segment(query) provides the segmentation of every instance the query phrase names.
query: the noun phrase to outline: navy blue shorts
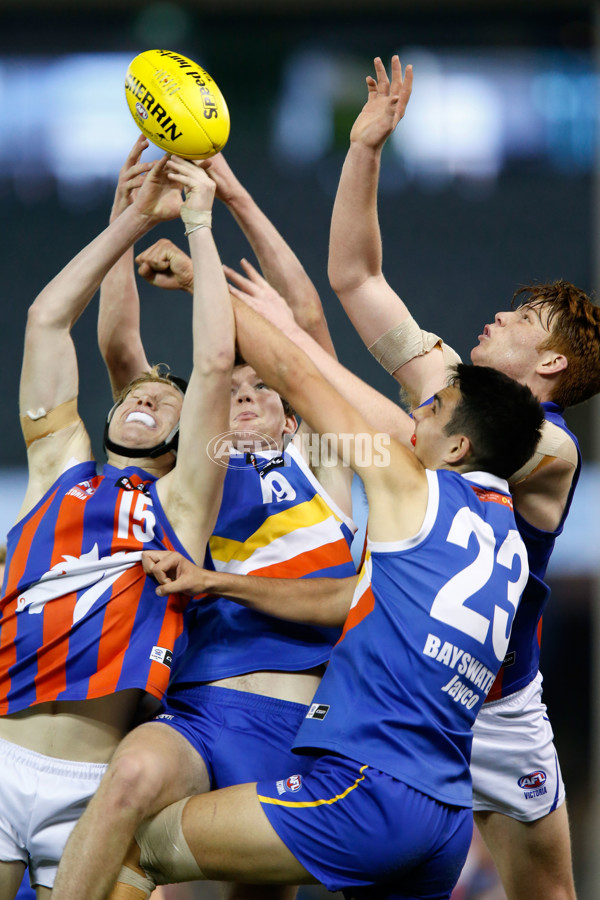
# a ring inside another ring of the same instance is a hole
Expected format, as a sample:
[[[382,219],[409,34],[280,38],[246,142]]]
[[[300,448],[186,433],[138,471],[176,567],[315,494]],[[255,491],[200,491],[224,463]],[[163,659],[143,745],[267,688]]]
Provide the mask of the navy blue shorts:
[[[172,688],[165,699],[162,712],[154,720],[173,728],[185,737],[201,756],[206,764],[211,781],[211,790],[286,775],[291,769],[303,771],[310,767],[310,763],[297,757],[290,749],[300,725],[309,708],[305,705],[232,689],[205,685]]]
[[[258,799],[274,830],[299,862],[330,891],[343,890],[347,897],[362,900],[401,898],[405,900],[447,900],[456,884],[468,852],[472,833],[472,810],[445,805],[378,770],[336,755],[325,755],[315,759],[308,774],[295,774],[278,781],[262,781],[257,786]]]

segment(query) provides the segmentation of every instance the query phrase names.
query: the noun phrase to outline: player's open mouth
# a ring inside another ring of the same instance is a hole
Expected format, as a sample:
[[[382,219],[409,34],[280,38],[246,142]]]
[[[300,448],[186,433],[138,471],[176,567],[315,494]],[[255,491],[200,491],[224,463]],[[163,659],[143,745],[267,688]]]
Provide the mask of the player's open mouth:
[[[156,423],[153,417],[146,413],[136,410],[135,410],[128,414],[126,418],[126,422],[138,421],[150,428],[156,428]]]

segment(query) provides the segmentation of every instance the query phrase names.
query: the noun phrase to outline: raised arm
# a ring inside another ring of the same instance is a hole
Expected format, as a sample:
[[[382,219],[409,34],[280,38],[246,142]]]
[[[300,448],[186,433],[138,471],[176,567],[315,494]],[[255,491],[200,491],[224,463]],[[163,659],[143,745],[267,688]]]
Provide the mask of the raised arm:
[[[335,578],[313,578],[305,579],[275,578],[247,575],[239,575],[203,569],[193,564],[179,553],[173,552],[145,551],[142,559],[145,571],[159,583],[156,592],[160,597],[169,593],[180,592],[195,595],[205,593],[226,597],[246,607],[284,620],[323,627],[340,627],[345,622],[357,580],[356,576],[343,579]]]
[[[411,346],[412,335],[404,332],[410,325],[410,313],[405,304],[385,279],[382,268],[382,245],[377,208],[377,196],[383,145],[404,115],[412,89],[412,67],[408,65],[403,78],[399,57],[394,56],[391,62],[391,81],[380,58],[374,60],[376,77],[367,77],[368,99],[351,130],[350,147],[342,170],[332,216],[328,273],[331,285],[362,339],[382,364],[405,388],[413,405],[417,405],[437,391],[444,382],[445,363],[437,341],[426,347],[426,356],[413,357],[410,348],[404,354],[397,346],[403,341]]]
[[[288,400],[313,431],[334,436],[336,453],[364,480],[369,506],[369,534],[373,540],[398,540],[415,534],[422,521],[428,489],[425,471],[413,452],[397,441],[391,441],[385,453],[380,453],[377,446],[377,435],[366,419],[326,380],[306,354],[275,327],[246,304],[234,298],[234,305],[238,346],[243,357],[270,386]]]
[[[336,355],[329,332],[318,292],[298,258],[280,233],[232,171],[222,154],[218,154],[209,161],[208,174],[215,181],[218,197],[228,208],[244,233],[256,255],[265,278],[289,304],[299,325],[305,330],[328,352]]]
[[[53,482],[71,457],[88,459],[90,454],[89,440],[77,414],[78,374],[76,354],[70,331],[92,298],[109,269],[134,242],[149,231],[160,219],[160,199],[173,190],[164,173],[166,157],[156,163],[148,175],[135,203],[78,254],[40,293],[29,309],[20,387],[20,410],[25,437],[30,444],[28,451],[30,481],[23,511],[32,506]]]
[[[119,259],[104,278],[101,286],[98,325],[98,343],[109,374],[113,396],[118,396],[123,388],[136,376],[150,368],[141,340],[139,299],[134,270],[134,251],[132,245]],[[152,163],[141,162],[141,154],[148,146],[148,141],[140,135],[120,171],[110,219],[114,222],[132,203],[148,171],[152,168]],[[162,218],[166,220],[178,217],[182,200],[179,191],[171,191],[162,210]]]
[[[372,428],[389,435],[408,446],[414,430],[414,424],[404,410],[347,369],[328,353],[305,331],[301,329],[281,297],[252,266],[246,268],[247,277],[228,267],[224,269],[232,285],[230,289],[233,295],[247,304],[274,325],[307,354],[322,374],[346,400],[358,410]]]
[[[208,456],[208,445],[218,435],[228,430],[229,422],[231,381],[235,352],[233,312],[228,288],[210,226],[215,187],[201,166],[173,156],[166,165],[172,181],[185,189],[186,199],[181,211],[188,236],[194,272],[194,284],[192,326],[193,348],[193,369],[182,407],[177,461],[173,470],[158,481],[158,492],[170,522],[191,556],[199,561],[203,559],[207,541],[214,527],[221,499],[222,485],[225,469]]]

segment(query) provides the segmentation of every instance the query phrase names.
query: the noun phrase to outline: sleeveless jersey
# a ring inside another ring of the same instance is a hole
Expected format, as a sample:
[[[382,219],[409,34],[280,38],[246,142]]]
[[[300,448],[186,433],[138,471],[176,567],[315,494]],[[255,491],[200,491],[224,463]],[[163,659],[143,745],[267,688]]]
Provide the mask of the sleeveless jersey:
[[[472,739],[471,727],[505,655],[510,628],[528,572],[526,549],[517,529],[506,481],[482,472],[464,475],[442,470],[428,471],[429,495],[426,515],[420,532],[411,539],[395,542],[368,542],[367,556],[341,638],[333,650],[328,667],[296,739],[294,749],[331,751],[381,770],[443,803],[466,807],[473,805],[469,764]]]
[[[8,534],[7,565],[0,609],[0,715],[6,715],[46,701],[92,699],[128,688],[141,688],[160,700],[168,684],[174,652],[184,650],[183,611],[189,598],[179,595],[157,598],[153,581],[145,577],[141,563],[142,549],[175,549],[187,555],[169,524],[156,493],[155,478],[137,467],[119,469],[107,464],[99,476],[93,460],[66,469],[38,504]]]
[[[212,560],[217,571],[281,578],[346,577],[357,575],[350,549],[355,527],[326,493],[294,445],[290,444],[282,455],[271,451],[261,454],[234,453],[230,458],[225,480],[223,499],[210,546]],[[206,682],[256,671],[300,671],[326,662],[340,633],[338,629],[310,627],[288,622],[248,609],[224,597],[203,602],[190,611],[188,648],[174,675],[173,681],[182,684]]]
[[[560,407],[550,401],[542,404],[547,419],[566,433],[573,441],[577,449],[577,464],[564,512],[557,529],[551,532],[543,531],[530,524],[515,510],[515,516],[518,527],[527,549],[530,573],[515,619],[506,656],[495,682],[487,698],[488,702],[505,697],[523,688],[535,678],[539,668],[542,615],[550,594],[550,589],[544,581],[548,564],[556,539],[563,530],[580,473],[581,457],[577,440],[567,427]]]

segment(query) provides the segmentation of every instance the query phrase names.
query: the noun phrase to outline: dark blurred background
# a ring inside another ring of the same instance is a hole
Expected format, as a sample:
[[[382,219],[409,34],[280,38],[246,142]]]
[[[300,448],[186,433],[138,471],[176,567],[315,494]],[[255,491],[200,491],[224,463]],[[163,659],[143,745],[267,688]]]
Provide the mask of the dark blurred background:
[[[365,79],[377,54],[387,61],[394,52],[415,65],[415,90],[406,118],[386,150],[379,206],[384,245],[384,272],[424,326],[442,335],[466,358],[484,324],[509,304],[514,290],[523,284],[564,278],[593,293],[596,283],[596,208],[598,104],[594,5],[580,0],[531,0],[527,2],[435,0],[213,0],[181,2],[4,0],[0,3],[0,177],[2,248],[1,356],[7,392],[0,411],[0,541],[4,538],[21,500],[25,455],[18,427],[17,388],[27,307],[44,284],[107,223],[117,172],[137,134],[124,102],[123,79],[129,60],[144,49],[164,46],[192,57],[211,73],[227,98],[233,127],[224,155],[296,251],[320,291],[340,359],[389,396],[397,398],[394,382],[370,359],[327,284],[326,269],[329,217],[351,125],[366,96]],[[580,438],[586,462],[583,486],[551,571],[555,596],[545,620],[542,663],[545,689],[570,799],[575,860],[582,899],[599,896],[593,885],[597,834],[593,819],[596,775],[592,652],[597,573],[597,407],[592,402],[570,412],[567,419]],[[167,362],[184,375],[190,370],[189,300],[141,284],[144,336],[150,360]],[[102,459],[98,438],[111,397],[95,341],[95,302],[75,328],[81,379],[80,409]],[[213,229],[224,261],[234,266],[251,252],[226,209],[218,208]],[[182,225],[174,222],[160,232],[185,247]],[[160,236],[152,233],[139,249]]]

